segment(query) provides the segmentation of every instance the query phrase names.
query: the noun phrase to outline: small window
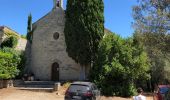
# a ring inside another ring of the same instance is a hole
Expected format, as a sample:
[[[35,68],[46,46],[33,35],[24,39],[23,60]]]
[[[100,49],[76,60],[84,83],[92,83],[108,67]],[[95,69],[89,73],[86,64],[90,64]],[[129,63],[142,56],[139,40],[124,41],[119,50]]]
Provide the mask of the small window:
[[[53,37],[56,41],[59,37],[59,34],[60,33],[56,32],[53,34]]]

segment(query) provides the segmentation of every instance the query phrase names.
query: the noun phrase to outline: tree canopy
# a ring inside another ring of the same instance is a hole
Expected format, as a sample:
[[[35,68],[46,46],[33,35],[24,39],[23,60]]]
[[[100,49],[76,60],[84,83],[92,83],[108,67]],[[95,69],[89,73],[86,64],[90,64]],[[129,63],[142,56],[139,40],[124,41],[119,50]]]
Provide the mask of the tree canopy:
[[[164,34],[169,32],[170,28],[170,1],[168,0],[139,0],[137,5],[133,7],[133,17],[135,20],[134,24],[134,28],[138,31],[140,31],[140,33],[155,33]]]
[[[170,32],[169,34],[170,26],[170,2],[169,0],[139,0],[138,5],[134,6],[133,9],[133,17],[135,21],[134,21],[133,25],[135,30],[135,34],[138,34],[138,37],[141,42],[143,42],[146,51],[149,57],[151,64],[151,74],[152,78],[151,78],[153,83],[157,83],[161,82],[161,83],[168,79],[169,68],[167,64],[168,63],[170,62],[169,53],[170,55]]]

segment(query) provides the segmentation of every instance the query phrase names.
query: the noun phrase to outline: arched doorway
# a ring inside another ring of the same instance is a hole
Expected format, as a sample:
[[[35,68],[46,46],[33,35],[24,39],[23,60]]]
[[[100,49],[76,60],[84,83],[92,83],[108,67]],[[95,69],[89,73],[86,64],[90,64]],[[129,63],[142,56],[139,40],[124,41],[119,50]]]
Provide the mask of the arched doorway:
[[[59,81],[59,64],[56,62],[52,64],[51,73],[51,80],[54,81]]]

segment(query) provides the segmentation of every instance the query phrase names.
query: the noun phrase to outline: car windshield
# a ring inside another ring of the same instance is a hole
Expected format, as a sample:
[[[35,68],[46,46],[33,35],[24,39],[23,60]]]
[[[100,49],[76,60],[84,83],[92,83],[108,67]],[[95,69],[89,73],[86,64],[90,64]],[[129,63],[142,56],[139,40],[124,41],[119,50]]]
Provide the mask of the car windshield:
[[[89,86],[85,85],[73,84],[69,87],[68,91],[73,92],[86,92],[90,90]]]

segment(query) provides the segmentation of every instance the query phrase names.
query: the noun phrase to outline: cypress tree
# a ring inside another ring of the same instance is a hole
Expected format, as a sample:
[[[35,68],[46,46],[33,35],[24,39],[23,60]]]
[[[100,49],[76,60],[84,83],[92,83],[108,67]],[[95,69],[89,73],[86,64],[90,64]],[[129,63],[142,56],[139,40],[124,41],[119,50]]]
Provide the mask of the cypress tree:
[[[80,72],[80,75],[81,79],[85,79],[85,75],[82,75],[82,73],[85,73],[85,67],[83,66],[88,66],[93,64],[94,60],[96,57],[98,46],[100,41],[103,37],[104,33],[104,7],[103,0],[67,0],[66,19],[65,27],[64,31],[65,35],[65,39],[67,47],[66,49],[68,53],[68,55],[72,58],[78,63],[82,66],[82,72]]]
[[[27,33],[26,37],[28,41],[30,41],[31,44],[32,40],[32,17],[31,13],[28,17],[27,28]]]
[[[67,47],[66,49],[68,53],[69,56],[74,59],[77,63],[81,64],[81,66],[87,66],[93,64],[95,58],[97,53],[98,46],[100,41],[103,37],[104,33],[104,7],[103,0],[67,0],[66,19],[65,27],[64,31],[65,35],[65,39]]]

